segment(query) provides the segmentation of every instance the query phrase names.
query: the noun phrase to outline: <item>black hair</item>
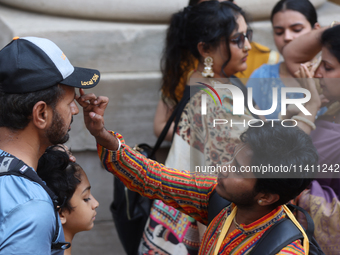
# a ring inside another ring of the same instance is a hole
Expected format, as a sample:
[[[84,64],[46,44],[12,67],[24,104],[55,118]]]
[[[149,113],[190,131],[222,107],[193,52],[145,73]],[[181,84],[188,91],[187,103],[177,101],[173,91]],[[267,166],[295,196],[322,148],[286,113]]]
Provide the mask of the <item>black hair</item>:
[[[340,31],[340,26],[338,25],[335,26],[330,28],[324,31],[321,37],[321,41],[322,45],[328,49],[333,56],[337,58],[337,59],[340,64],[340,39],[339,35]]]
[[[30,122],[33,109],[34,106],[37,102],[42,101],[46,102],[46,104],[54,109],[57,103],[64,94],[64,90],[58,85],[46,89],[34,92],[24,93],[20,94],[16,94],[6,93],[0,90],[0,127],[6,127],[12,130],[21,130],[25,128],[28,124]]]
[[[310,24],[313,29],[316,22],[317,24],[317,14],[315,9],[312,3],[308,0],[280,0],[274,7],[271,14],[270,20],[273,22],[273,18],[276,13],[281,11],[290,10],[296,11],[304,15]]]
[[[278,178],[278,172],[266,173],[265,177],[262,173],[254,173],[257,179],[254,189],[256,193],[261,192],[274,194],[278,194],[280,198],[277,202],[272,205],[274,207],[285,204],[298,195],[311,183],[311,171],[299,171],[301,165],[304,170],[306,166],[310,169],[318,163],[318,155],[316,149],[313,144],[311,138],[298,127],[283,127],[280,122],[276,121],[272,122],[267,122],[261,127],[249,127],[241,136],[241,142],[249,145],[253,153],[251,164],[253,166],[283,166],[292,167],[291,173],[284,173],[280,176],[283,178]],[[298,168],[296,172],[293,171],[295,165]]]
[[[192,56],[201,61],[200,53],[197,48],[198,42],[203,42],[205,48],[216,48],[223,38],[229,39],[232,33],[237,27],[237,18],[240,14],[247,20],[244,13],[240,7],[228,1],[221,2],[215,1],[205,1],[197,5],[184,8],[184,10],[174,14],[171,19],[170,25],[167,31],[166,42],[165,48],[163,52],[161,63],[162,77],[162,88],[163,96],[165,95],[177,104],[178,102],[175,95],[175,90],[182,76],[193,64]],[[230,60],[231,54],[229,44],[229,40],[225,40],[228,54],[228,58],[221,68],[221,73],[226,76],[223,70]]]
[[[70,203],[70,199],[71,199],[77,187],[81,181],[81,172],[82,168],[76,163],[69,161],[69,155],[65,151],[61,151],[63,148],[56,145],[48,148],[39,160],[37,171],[39,176],[46,184],[58,197],[58,205],[60,206],[60,210],[67,210],[71,213],[73,209]]]
[[[188,6],[193,6],[198,4],[201,0],[189,0]],[[234,2],[234,0],[228,0],[226,1],[233,2]],[[218,1],[216,0],[209,0],[212,1]]]

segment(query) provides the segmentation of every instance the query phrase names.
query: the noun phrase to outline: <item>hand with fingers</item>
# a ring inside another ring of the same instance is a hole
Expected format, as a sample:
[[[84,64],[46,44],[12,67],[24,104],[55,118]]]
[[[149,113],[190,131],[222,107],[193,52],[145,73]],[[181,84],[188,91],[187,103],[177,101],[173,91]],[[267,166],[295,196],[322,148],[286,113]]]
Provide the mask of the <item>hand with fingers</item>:
[[[106,129],[104,125],[104,113],[109,101],[108,97],[102,96],[97,97],[94,93],[85,94],[83,89],[79,89],[80,95],[76,95],[76,100],[83,109],[84,121],[86,127],[89,131],[95,138],[98,144],[99,144],[110,150],[117,150],[118,146],[118,142],[116,138],[109,133]]]
[[[299,82],[302,88],[304,88],[310,91],[311,95],[311,99],[305,104],[305,106],[310,112],[314,112],[316,114],[317,112],[320,108],[322,103],[324,103],[325,99],[321,94],[320,96],[314,79],[313,78],[312,74],[308,67],[304,64],[301,64],[300,68],[299,69],[300,77]]]
[[[80,89],[80,96],[78,95],[76,96],[76,100],[83,109],[84,116],[84,120],[86,127],[93,136],[96,137],[100,135],[105,130],[104,123],[104,113],[109,101],[108,97],[102,96],[97,97],[94,93],[85,94],[83,89]]]

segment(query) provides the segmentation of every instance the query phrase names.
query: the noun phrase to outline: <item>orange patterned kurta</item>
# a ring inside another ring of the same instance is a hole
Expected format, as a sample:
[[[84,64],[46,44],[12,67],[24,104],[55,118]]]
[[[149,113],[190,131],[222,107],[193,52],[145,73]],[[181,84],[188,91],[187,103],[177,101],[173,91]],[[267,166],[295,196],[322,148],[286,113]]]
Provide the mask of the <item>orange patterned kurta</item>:
[[[128,188],[152,199],[159,199],[171,206],[189,215],[195,219],[205,224],[207,223],[209,197],[216,186],[216,176],[193,173],[183,170],[179,170],[168,168],[158,162],[148,159],[124,144],[124,139],[120,134],[112,132],[122,143],[120,150],[116,151],[110,151],[97,144],[98,154],[105,168],[110,172],[117,176]],[[266,230],[283,217],[285,216],[281,205],[274,210],[260,219],[248,225],[241,224],[242,229],[237,229],[230,233],[224,240],[219,248],[219,254],[227,255],[230,254],[248,254]],[[204,255],[208,255],[213,254],[220,231],[224,223],[226,216],[230,214],[231,207],[227,207],[218,214],[209,225],[204,235],[200,249],[199,254]],[[304,255],[304,250],[301,244],[300,240],[296,240],[281,250],[278,254],[283,255]]]

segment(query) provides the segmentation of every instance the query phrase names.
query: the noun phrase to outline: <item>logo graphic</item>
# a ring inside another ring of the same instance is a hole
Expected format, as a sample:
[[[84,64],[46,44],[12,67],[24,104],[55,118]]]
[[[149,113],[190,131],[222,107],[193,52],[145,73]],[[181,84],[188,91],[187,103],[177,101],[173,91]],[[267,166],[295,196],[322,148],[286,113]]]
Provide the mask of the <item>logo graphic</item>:
[[[211,86],[207,84],[201,82],[197,82],[200,84],[207,87],[208,88],[215,93],[215,94],[219,100],[219,101],[222,107],[222,102],[220,97],[216,90]],[[206,89],[202,88],[199,88],[202,90],[206,92],[213,100],[215,104],[216,105],[217,105],[216,101],[214,97],[211,93],[211,92]]]
[[[0,166],[0,172],[7,172],[10,165],[13,159],[14,158],[9,157],[5,157],[1,163]]]
[[[311,113],[304,107],[304,103],[308,102],[311,98],[311,94],[309,90],[303,88],[291,87],[283,87],[285,88],[280,88],[281,92],[281,106],[282,116],[286,115],[286,111],[287,105],[292,104],[296,106],[304,115],[311,115]],[[243,93],[241,89],[234,85],[228,84],[216,84],[215,88],[220,89],[224,89],[229,90],[232,95],[233,103],[233,115],[244,115],[245,113],[244,97]],[[278,88],[272,87],[273,102],[270,109],[264,109],[260,110],[255,108],[253,102],[252,92],[253,88],[247,88],[248,93],[247,100],[247,105],[250,112],[254,114],[259,116],[263,115],[263,116],[271,114],[276,110],[278,103]],[[202,94],[202,106],[201,104],[202,115],[206,115],[207,103],[206,98],[206,94]],[[292,99],[287,97],[287,93],[301,93],[306,96],[303,98],[296,98]],[[199,83],[211,89],[215,93],[219,100],[222,106],[222,104],[220,97],[214,88],[206,84]],[[202,89],[211,96],[216,104],[216,102],[211,93],[207,89]]]

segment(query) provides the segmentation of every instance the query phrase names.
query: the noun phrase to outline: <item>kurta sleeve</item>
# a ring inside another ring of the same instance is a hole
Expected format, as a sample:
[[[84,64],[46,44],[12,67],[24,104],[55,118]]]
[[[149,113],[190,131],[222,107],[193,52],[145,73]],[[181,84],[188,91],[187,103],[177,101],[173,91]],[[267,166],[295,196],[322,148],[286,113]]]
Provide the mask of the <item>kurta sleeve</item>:
[[[117,151],[110,151],[98,144],[97,145],[98,154],[105,169],[112,173],[122,181],[127,188],[151,199],[160,199],[165,203],[189,215],[199,221],[205,224],[207,223],[208,208],[209,198],[216,185],[216,176],[194,173],[184,170],[180,170],[169,168],[155,161],[149,159],[132,149],[126,145],[122,136],[116,132],[111,132],[115,137],[121,141],[121,148]]]

